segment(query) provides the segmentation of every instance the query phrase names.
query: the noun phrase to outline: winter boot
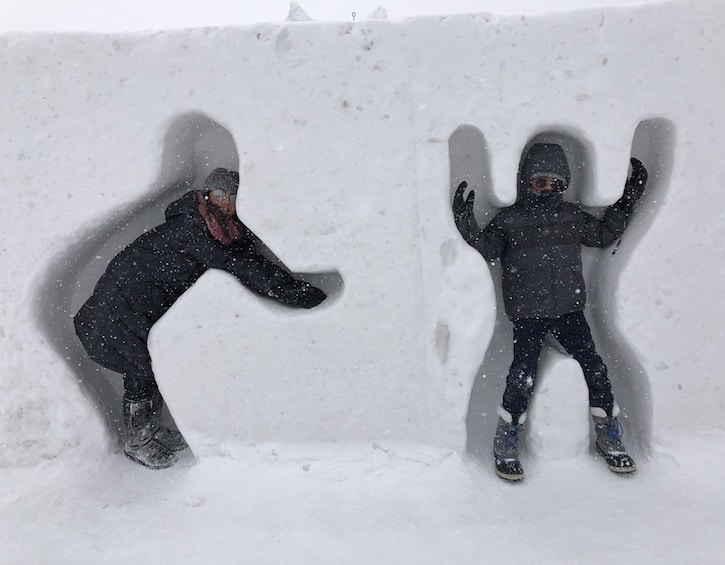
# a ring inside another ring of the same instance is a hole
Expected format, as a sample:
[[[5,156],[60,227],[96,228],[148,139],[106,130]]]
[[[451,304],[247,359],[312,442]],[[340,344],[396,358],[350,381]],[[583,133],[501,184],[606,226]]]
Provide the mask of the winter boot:
[[[619,410],[615,403],[612,416],[607,416],[606,412],[602,408],[592,407],[590,409],[594,423],[596,438],[596,448],[606,461],[610,470],[617,473],[631,473],[636,471],[636,464],[629,455],[621,440],[623,433],[622,427],[617,417]]]
[[[167,468],[175,464],[177,460],[176,455],[154,439],[154,435],[159,431],[160,417],[161,413],[154,404],[154,399],[146,399],[134,401],[124,397],[123,402],[124,450],[125,455],[132,460],[151,469],[160,469]]]
[[[167,449],[173,452],[179,452],[189,447],[180,431],[160,426],[153,436],[153,439]],[[159,414],[159,419],[162,412],[163,404],[163,399],[158,391],[157,391],[153,398],[153,410]]]
[[[181,452],[189,447],[180,431],[164,427],[160,427],[158,431],[154,434],[153,439],[167,449],[173,452]]]
[[[525,413],[520,416],[516,424],[513,423],[513,419],[510,413],[501,407],[498,410],[499,417],[495,436],[493,449],[495,466],[497,475],[502,478],[509,481],[518,481],[524,479],[524,472],[519,459],[518,446],[519,433],[526,418]]]

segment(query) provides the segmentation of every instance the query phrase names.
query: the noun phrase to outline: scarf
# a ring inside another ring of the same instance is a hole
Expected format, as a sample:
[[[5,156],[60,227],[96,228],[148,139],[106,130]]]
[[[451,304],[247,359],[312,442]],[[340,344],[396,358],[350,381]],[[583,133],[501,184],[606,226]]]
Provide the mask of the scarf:
[[[209,202],[205,197],[203,192],[198,192],[197,196],[199,203],[199,211],[213,237],[218,241],[224,245],[228,245],[235,241],[239,241],[243,236],[243,230],[241,222],[235,215],[230,217],[226,216],[213,206]]]

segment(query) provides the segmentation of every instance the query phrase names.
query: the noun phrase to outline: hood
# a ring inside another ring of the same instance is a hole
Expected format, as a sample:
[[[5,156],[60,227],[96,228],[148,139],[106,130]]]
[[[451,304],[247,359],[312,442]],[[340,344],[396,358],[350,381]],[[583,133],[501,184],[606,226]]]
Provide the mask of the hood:
[[[519,175],[519,199],[530,196],[533,191],[529,185],[531,179],[540,176],[548,176],[562,180],[567,188],[571,179],[571,175],[569,165],[563,149],[560,145],[551,143],[537,143],[532,145],[522,160]],[[554,193],[548,196],[558,194]]]
[[[197,195],[199,191],[191,191],[186,193],[180,198],[168,205],[165,212],[165,217],[167,221],[173,217],[181,215],[199,215],[199,204]]]

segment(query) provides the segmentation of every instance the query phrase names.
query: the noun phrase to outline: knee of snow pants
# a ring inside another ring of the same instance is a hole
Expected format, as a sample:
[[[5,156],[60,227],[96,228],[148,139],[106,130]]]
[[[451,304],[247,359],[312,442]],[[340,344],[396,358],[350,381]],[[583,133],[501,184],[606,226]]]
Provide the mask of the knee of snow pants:
[[[122,321],[110,319],[108,313],[99,308],[86,303],[74,318],[76,333],[90,359],[105,368],[118,373],[134,375],[138,378],[154,381],[151,360],[147,345],[147,335],[140,336],[128,329]]]

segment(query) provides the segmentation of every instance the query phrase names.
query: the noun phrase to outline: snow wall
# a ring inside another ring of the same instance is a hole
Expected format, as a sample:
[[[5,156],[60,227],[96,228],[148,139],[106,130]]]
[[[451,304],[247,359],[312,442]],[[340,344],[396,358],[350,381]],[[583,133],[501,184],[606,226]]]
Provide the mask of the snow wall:
[[[258,299],[224,273],[208,272],[155,327],[149,340],[158,380],[174,417],[197,455],[233,452],[234,446],[260,442],[395,441],[487,454],[511,352],[511,328],[501,312],[497,272],[459,238],[450,213],[452,188],[465,178],[478,192],[477,216],[482,223],[494,207],[513,203],[520,154],[533,139],[552,139],[564,144],[575,172],[569,197],[597,210],[620,196],[631,154],[650,168],[650,187],[618,249],[585,251],[590,317],[630,433],[641,449],[669,428],[720,426],[725,393],[721,384],[725,222],[722,87],[725,82],[724,6],[715,0],[584,11],[527,18],[481,14],[347,23],[286,23],[137,34],[11,34],[0,36],[0,180],[6,205],[0,244],[0,465],[25,465],[55,457],[113,449],[120,400],[119,379],[85,359],[70,321],[117,250],[160,221],[166,204],[201,181],[214,166],[238,167],[242,179],[237,213],[291,270],[311,275],[332,293],[329,303],[313,311],[289,311]],[[587,448],[586,390],[578,367],[551,345],[545,354],[531,421],[533,446],[544,456],[564,456]]]

